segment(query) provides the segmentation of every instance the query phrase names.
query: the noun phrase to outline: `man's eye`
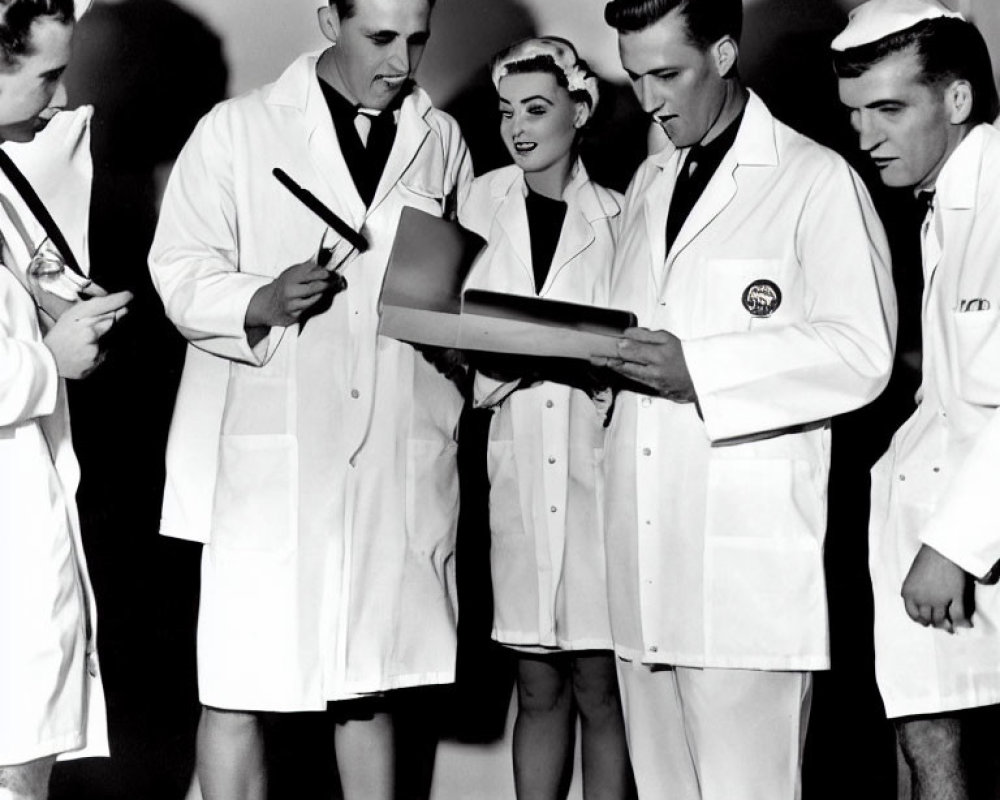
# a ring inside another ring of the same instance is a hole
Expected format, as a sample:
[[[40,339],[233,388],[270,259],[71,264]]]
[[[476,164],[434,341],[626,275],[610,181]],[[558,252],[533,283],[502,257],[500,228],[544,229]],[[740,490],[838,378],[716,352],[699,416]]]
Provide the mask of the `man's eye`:
[[[384,36],[371,36],[370,39],[376,46],[385,46],[391,43],[394,37]]]

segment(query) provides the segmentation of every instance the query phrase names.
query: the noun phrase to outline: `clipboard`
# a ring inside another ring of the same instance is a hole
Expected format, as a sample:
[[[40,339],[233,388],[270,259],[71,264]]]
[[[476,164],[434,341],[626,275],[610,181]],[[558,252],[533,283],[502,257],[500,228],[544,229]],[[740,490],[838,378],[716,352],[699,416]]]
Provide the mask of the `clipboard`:
[[[628,311],[521,295],[472,289],[461,291],[484,241],[455,223],[406,206],[402,211],[380,296],[380,334],[408,343],[483,352],[589,360],[592,355],[615,356],[622,331],[637,324],[636,315]]]

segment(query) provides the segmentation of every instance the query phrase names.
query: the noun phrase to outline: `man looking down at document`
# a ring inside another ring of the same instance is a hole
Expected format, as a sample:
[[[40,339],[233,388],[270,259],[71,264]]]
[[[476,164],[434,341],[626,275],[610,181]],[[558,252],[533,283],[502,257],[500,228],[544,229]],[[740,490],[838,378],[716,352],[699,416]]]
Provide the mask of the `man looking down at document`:
[[[608,305],[635,311],[642,326],[627,331],[616,358],[593,359],[630,381],[619,394],[605,449],[608,569],[611,621],[630,751],[640,797],[690,800],[791,800],[798,797],[801,756],[810,707],[811,671],[830,666],[823,560],[831,417],[868,403],[884,388],[892,364],[895,312],[885,237],[866,190],[843,159],[777,121],[739,75],[740,0],[616,0],[606,6],[606,19],[618,32],[621,59],[641,103],[674,145],[644,162],[626,194]]]

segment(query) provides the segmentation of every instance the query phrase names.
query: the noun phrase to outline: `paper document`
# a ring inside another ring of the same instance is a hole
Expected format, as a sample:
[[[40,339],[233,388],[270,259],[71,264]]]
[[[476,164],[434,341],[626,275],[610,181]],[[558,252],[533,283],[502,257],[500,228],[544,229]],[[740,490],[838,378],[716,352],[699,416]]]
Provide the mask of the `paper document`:
[[[411,343],[458,349],[538,356],[587,359],[592,355],[615,356],[622,330],[636,325],[635,315],[630,312],[519,295],[470,289],[463,294],[461,288],[484,242],[456,224],[406,206],[402,212],[380,297],[380,334]]]

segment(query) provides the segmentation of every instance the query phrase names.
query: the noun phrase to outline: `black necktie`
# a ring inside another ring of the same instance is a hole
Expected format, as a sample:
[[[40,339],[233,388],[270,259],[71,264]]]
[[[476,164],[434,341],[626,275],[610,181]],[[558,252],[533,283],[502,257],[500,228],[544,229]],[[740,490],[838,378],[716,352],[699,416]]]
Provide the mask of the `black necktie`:
[[[677,177],[671,198],[667,221],[666,238],[667,253],[676,237],[701,193],[694,178],[698,170],[698,160],[701,154],[699,148],[695,145],[689,152],[680,172]]]

